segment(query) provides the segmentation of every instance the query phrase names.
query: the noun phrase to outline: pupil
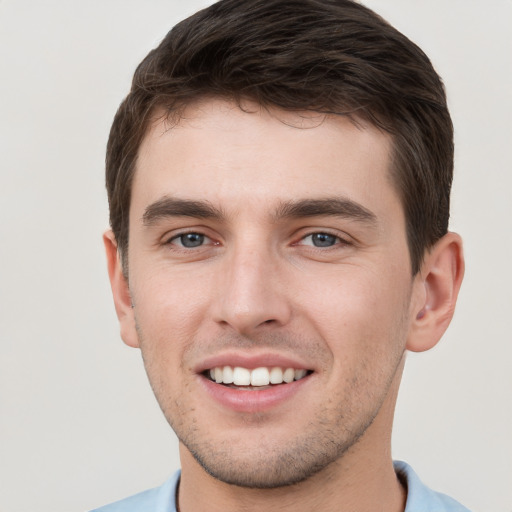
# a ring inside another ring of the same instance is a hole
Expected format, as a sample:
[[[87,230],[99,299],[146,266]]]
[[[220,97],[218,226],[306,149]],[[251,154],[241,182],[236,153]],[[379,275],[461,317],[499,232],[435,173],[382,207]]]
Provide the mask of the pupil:
[[[196,233],[190,233],[180,236],[182,245],[189,248],[201,246],[204,241],[204,235],[203,235]]]
[[[317,247],[328,247],[336,244],[336,237],[332,235],[324,233],[317,233],[312,236],[312,238],[313,244]]]

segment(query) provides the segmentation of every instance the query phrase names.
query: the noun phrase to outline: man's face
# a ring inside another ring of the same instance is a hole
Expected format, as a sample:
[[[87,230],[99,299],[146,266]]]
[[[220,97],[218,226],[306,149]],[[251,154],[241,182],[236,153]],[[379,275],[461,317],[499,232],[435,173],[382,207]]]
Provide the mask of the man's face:
[[[250,103],[246,113],[233,104],[214,100],[190,106],[176,127],[161,120],[155,123],[141,146],[132,192],[129,239],[129,285],[136,331],[128,335],[140,344],[148,376],[164,414],[178,435],[185,457],[192,455],[209,472],[223,481],[247,486],[272,487],[300,481],[321,470],[372,435],[370,425],[380,417],[391,428],[393,394],[400,377],[400,365],[411,320],[414,291],[402,207],[389,178],[390,138],[372,127],[357,127],[346,118],[268,111]]]

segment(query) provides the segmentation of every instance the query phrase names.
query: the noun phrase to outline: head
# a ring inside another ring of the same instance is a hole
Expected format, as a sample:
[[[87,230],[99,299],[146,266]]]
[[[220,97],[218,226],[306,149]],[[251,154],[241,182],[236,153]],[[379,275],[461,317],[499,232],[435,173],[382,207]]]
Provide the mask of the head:
[[[372,11],[350,0],[288,0],[250,1],[223,0],[199,12],[175,26],[156,49],[152,50],[136,70],[130,92],[116,114],[108,143],[106,180],[110,209],[110,220],[126,272],[131,190],[140,147],[157,109],[176,122],[186,106],[204,97],[216,97],[236,101],[250,99],[263,106],[292,111],[311,111],[346,116],[354,122],[364,121],[389,134],[392,141],[390,179],[400,198],[405,214],[408,243],[413,275],[419,270],[425,252],[448,231],[449,201],[453,170],[453,130],[442,82],[423,51]]]
[[[365,452],[376,465],[389,451],[391,425],[405,349],[424,350],[434,345],[449,324],[462,275],[460,239],[447,231],[449,194],[452,171],[452,129],[441,82],[424,53],[370,10],[348,0],[223,0],[177,25],[137,68],[131,91],[116,114],[108,146],[107,174],[112,230],[105,238],[112,286],[124,342],[141,349],[148,376],[164,414],[182,441],[182,465],[188,472],[194,463],[224,482],[247,487],[278,487],[303,481],[352,457]]]

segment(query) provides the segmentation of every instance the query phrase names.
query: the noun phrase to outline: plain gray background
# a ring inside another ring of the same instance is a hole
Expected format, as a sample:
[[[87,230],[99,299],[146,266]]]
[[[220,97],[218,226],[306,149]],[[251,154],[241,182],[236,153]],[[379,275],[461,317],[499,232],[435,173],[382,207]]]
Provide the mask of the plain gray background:
[[[176,439],[160,413],[146,380],[138,351],[125,347],[120,340],[106,272],[101,235],[107,224],[107,203],[103,185],[104,151],[111,120],[128,87],[135,66],[175,22],[210,2],[166,0],[55,1],[0,0],[0,511],[5,512],[80,512],[161,483],[178,465]],[[477,512],[512,512],[512,307],[512,143],[511,0],[366,0],[366,4],[384,16],[425,50],[445,80],[456,131],[456,171],[453,199],[452,227],[465,238],[467,272],[455,318],[441,345],[427,354],[410,354],[398,403],[393,455],[412,464],[426,483],[459,499]]]

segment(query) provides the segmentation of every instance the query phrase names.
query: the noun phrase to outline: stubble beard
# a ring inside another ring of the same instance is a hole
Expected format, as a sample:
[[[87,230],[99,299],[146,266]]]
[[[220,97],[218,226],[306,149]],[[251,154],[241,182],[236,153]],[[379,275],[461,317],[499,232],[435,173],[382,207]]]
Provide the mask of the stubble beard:
[[[276,442],[271,433],[266,434],[265,416],[250,419],[244,436],[258,436],[258,440],[246,444],[244,439],[212,439],[208,425],[195,417],[194,409],[184,399],[168,397],[164,383],[154,378],[159,372],[152,373],[151,357],[145,357],[144,348],[142,353],[146,370],[154,393],[165,417],[181,443],[207,474],[227,484],[250,489],[274,489],[298,484],[307,480],[343,458],[345,454],[355,447],[375,420],[388,394],[404,353],[394,355],[392,364],[393,371],[388,374],[388,378],[380,387],[367,380],[361,381],[356,376],[342,385],[343,395],[326,400],[330,404],[338,404],[334,409],[328,407],[314,412],[315,418],[307,423],[300,433],[287,437],[283,443]],[[368,401],[368,390],[379,390],[378,395],[369,400],[369,406],[362,412],[360,404]],[[142,349],[144,345],[141,329],[137,328]]]
[[[245,488],[260,489],[273,489],[295,485],[307,480],[342,458],[349,449],[354,446],[373,421],[372,417],[355,432],[347,432],[343,435],[338,431],[324,430],[320,436],[318,425],[311,425],[305,431],[310,435],[302,435],[289,440],[284,446],[277,447],[271,444],[258,443],[257,453],[240,454],[240,448],[227,441],[219,446],[208,441],[200,441],[193,435],[181,435],[180,429],[175,429],[180,441],[206,473],[227,484]]]
[[[154,390],[165,417],[183,446],[206,472],[214,478],[227,484],[250,489],[273,489],[300,484],[322,471],[342,460],[346,453],[355,448],[374,421],[388,393],[383,393],[381,399],[373,403],[373,407],[363,412],[357,409],[358,399],[348,402],[342,400],[337,410],[315,411],[315,420],[307,423],[301,431],[283,439],[282,433],[277,440],[273,438],[272,430],[265,432],[267,426],[264,417],[249,420],[244,436],[252,436],[247,444],[244,438],[212,438],[208,425],[201,425],[200,420],[195,421],[194,412],[186,403],[174,401],[177,408],[171,412],[162,395]],[[366,389],[362,382],[354,382],[348,393],[357,396],[361,395],[360,389]]]

